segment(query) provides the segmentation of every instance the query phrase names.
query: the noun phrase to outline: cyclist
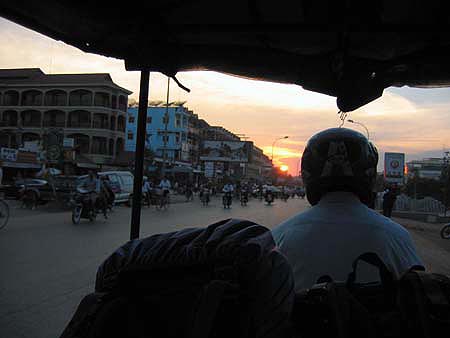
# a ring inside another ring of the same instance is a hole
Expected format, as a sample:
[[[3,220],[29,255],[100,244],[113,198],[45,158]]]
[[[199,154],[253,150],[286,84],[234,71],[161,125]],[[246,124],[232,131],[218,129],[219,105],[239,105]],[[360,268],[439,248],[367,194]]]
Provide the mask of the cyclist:
[[[169,197],[171,186],[170,180],[166,177],[168,176],[164,176],[162,180],[160,182],[158,187],[161,189],[162,193],[162,201],[164,201],[160,204],[167,204]]]
[[[378,156],[375,146],[362,134],[353,130],[344,128],[331,128],[314,135],[308,142],[303,154],[301,171],[306,188],[306,197],[313,207],[308,210],[295,216],[276,227],[272,232],[277,244],[293,267],[296,286],[297,290],[310,287],[322,276],[327,275],[335,280],[344,281],[352,270],[352,262],[363,253],[370,252],[376,253],[397,278],[413,266],[423,266],[408,231],[398,224],[367,207],[373,197],[372,190],[376,179]],[[378,280],[377,271],[369,265],[361,265],[360,274],[364,282]]]

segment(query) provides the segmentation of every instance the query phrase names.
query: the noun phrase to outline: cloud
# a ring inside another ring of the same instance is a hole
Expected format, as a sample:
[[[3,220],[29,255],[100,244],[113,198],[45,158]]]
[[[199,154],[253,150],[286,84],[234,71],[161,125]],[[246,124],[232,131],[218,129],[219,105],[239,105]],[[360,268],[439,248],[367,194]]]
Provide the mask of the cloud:
[[[303,150],[308,139],[317,132],[340,124],[335,98],[305,90],[298,86],[250,80],[213,72],[182,72],[176,77],[192,91],[187,93],[181,89],[171,80],[170,101],[186,100],[189,108],[213,125],[221,125],[237,134],[245,134],[270,156],[273,140],[288,134],[289,138],[277,144],[274,154],[275,162],[289,165],[290,171],[298,165],[298,156]],[[371,140],[376,144],[381,155],[386,151],[405,152],[408,158],[431,153],[435,154],[450,146],[450,90],[436,89],[391,88],[384,91],[382,97],[355,111],[348,114],[349,118],[364,124],[369,131]],[[0,18],[0,63],[3,68],[39,68],[48,73],[110,73],[115,83],[134,92],[131,96],[137,99],[139,95],[139,72],[126,72],[123,61],[92,54],[85,53],[80,50],[49,38]],[[167,78],[159,73],[152,73],[150,79],[150,100],[165,100],[167,87]],[[364,128],[355,124],[347,123],[343,126],[365,133]]]

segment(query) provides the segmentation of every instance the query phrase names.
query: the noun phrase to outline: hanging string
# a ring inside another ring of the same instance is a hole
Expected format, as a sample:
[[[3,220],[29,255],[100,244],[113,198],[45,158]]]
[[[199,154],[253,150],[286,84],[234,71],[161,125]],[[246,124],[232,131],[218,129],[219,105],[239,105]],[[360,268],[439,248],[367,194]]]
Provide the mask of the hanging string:
[[[338,112],[338,114],[340,114],[339,118],[341,122],[340,123],[339,128],[341,128],[343,126],[348,115],[346,112],[342,112],[340,109]]]

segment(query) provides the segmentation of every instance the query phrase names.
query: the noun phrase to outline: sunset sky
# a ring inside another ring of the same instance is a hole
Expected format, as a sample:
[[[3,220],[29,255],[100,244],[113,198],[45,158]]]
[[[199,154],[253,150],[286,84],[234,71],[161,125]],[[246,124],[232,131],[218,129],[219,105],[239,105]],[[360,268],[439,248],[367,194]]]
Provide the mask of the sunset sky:
[[[237,134],[245,134],[270,157],[272,153],[272,144],[275,139],[285,136],[290,138],[277,141],[274,150],[274,159],[277,165],[288,165],[290,174],[295,174],[306,141],[315,133],[326,128],[339,126],[340,122],[337,113],[336,98],[304,90],[299,86],[247,80],[214,72],[187,72],[176,75],[181,83],[192,90],[189,94],[180,89],[172,81],[170,101],[187,100],[186,106],[213,125],[220,125]],[[381,155],[379,169],[383,168],[383,153],[391,151],[406,153],[406,160],[428,157],[441,157],[444,149],[450,148],[450,88],[430,89],[414,89],[406,88],[387,88],[381,98],[349,114],[348,118],[364,124],[369,129],[370,137],[377,147]],[[68,73],[109,73],[116,84],[133,91],[131,97],[137,99],[139,95],[139,72],[126,72],[123,61],[85,53],[75,48],[51,39],[15,24],[0,17],[0,68],[40,68],[47,74]],[[151,73],[150,100],[165,100],[167,79],[161,73]],[[363,127],[347,122],[344,126],[365,133]]]

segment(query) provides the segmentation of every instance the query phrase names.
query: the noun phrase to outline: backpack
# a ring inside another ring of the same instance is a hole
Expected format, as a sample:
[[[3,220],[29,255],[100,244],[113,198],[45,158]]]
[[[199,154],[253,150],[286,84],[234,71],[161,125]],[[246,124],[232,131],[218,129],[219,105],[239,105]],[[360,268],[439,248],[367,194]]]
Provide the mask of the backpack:
[[[336,282],[327,276],[319,278],[318,283],[311,288],[297,292],[292,317],[293,324],[298,335],[305,338],[311,337],[362,338],[368,337],[373,338],[432,338],[447,335],[450,331],[450,279],[446,276],[440,274],[423,272],[419,267],[414,267],[403,275],[399,280],[395,280],[381,259],[374,253],[366,253],[359,256],[353,263],[353,270],[349,275],[346,282]],[[364,261],[379,268],[380,282],[360,284],[356,283],[356,271],[358,261]]]
[[[292,271],[284,256],[276,248],[271,233],[267,228],[249,221],[228,219],[203,228],[194,228],[163,234],[154,235],[143,239],[129,241],[118,249],[102,263],[97,272],[95,292],[85,296],[60,338],[141,337],[228,337],[282,337],[290,335],[290,317],[294,299],[294,281]]]

